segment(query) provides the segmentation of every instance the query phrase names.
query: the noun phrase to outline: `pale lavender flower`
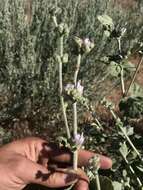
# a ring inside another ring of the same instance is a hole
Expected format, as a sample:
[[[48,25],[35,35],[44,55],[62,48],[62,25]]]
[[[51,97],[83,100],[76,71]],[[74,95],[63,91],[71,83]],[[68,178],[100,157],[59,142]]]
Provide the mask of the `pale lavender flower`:
[[[90,42],[89,38],[85,38],[83,41],[83,44],[86,46],[90,47],[91,45],[91,40]]]
[[[80,81],[78,81],[77,84],[77,89],[80,95],[84,94],[83,93],[83,91],[84,87],[80,84]]]
[[[94,47],[94,43],[90,41],[90,39],[89,38],[85,38],[84,40],[83,38],[83,44],[82,45],[85,51],[85,53],[89,53]]]
[[[81,136],[80,134],[77,134],[74,136],[74,140],[73,140],[76,146],[79,148],[81,147],[84,141],[84,137],[82,132]]]
[[[74,85],[70,83],[68,83],[64,88],[68,95],[74,88]]]

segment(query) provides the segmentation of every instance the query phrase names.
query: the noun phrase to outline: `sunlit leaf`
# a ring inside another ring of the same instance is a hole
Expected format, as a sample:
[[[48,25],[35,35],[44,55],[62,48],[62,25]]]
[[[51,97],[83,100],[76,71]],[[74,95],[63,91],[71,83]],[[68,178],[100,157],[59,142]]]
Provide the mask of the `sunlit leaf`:
[[[100,15],[96,17],[98,18],[98,19],[102,25],[106,26],[110,26],[112,29],[114,25],[112,18],[107,15]]]
[[[114,190],[122,190],[122,184],[116,181],[113,181],[112,183]]]
[[[122,155],[122,156],[126,158],[128,154],[128,148],[125,142],[123,144],[122,142],[120,149],[119,150]]]

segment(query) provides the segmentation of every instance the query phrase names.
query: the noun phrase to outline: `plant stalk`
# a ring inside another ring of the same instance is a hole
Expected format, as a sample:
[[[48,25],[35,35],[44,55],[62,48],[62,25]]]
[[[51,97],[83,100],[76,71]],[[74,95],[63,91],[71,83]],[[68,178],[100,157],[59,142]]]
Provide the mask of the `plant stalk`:
[[[66,129],[67,137],[69,140],[71,136],[70,134],[70,130],[68,124],[66,112],[64,101],[64,98],[62,94],[63,92],[63,85],[62,70],[62,60],[61,60],[63,56],[63,34],[60,38],[60,46],[59,50],[60,56],[58,60],[60,61],[58,61],[59,63],[59,81],[60,95],[60,99],[62,108],[63,116]]]
[[[125,89],[124,78],[124,69],[121,65],[121,71],[120,75],[121,79],[120,77],[121,83],[122,95],[124,98],[125,93]]]
[[[62,109],[63,117],[66,129],[67,137],[69,140],[71,137],[70,130],[68,124],[66,112],[64,101],[63,95],[62,94],[63,90],[62,77],[62,62],[60,57],[58,57],[59,69],[59,81],[60,95],[60,100]]]
[[[117,38],[118,45],[119,53],[121,53],[121,37]]]
[[[135,72],[131,81],[127,90],[125,94],[127,96],[131,87],[133,84],[136,78],[138,72],[142,63],[143,63],[143,56],[142,56],[140,61],[139,61]]]
[[[124,76],[124,70],[123,66],[121,66],[120,78],[121,84],[122,94],[123,98],[125,94],[125,89]],[[121,37],[119,37],[118,39],[117,37],[118,46],[119,54],[121,54],[122,53],[121,48]]]
[[[76,101],[73,105],[73,132],[74,138],[77,134],[78,125],[77,118],[77,105]],[[77,79],[80,66],[81,60],[81,54],[79,54],[77,59],[77,63],[75,72],[74,77],[74,85],[76,89],[77,87]],[[76,170],[77,170],[78,164],[78,153],[77,149],[74,153],[73,158],[73,169]]]
[[[56,16],[53,16],[52,18],[56,28],[57,26],[58,28],[58,25]]]
[[[96,188],[97,190],[101,190],[100,182],[99,177],[98,170],[97,173],[95,176],[96,184]]]
[[[62,65],[63,65],[62,61],[63,53],[63,43],[64,37],[62,34],[60,37],[59,44],[60,42],[59,47],[59,52],[60,56],[57,57],[58,62],[59,66],[59,87],[60,99],[63,115],[63,117],[66,129],[67,137],[69,140],[71,137],[70,131],[67,118],[65,106],[64,102],[64,98],[62,94],[63,92],[63,85],[62,70]],[[56,28],[57,27],[58,27],[57,19],[56,16],[53,16],[52,18]]]

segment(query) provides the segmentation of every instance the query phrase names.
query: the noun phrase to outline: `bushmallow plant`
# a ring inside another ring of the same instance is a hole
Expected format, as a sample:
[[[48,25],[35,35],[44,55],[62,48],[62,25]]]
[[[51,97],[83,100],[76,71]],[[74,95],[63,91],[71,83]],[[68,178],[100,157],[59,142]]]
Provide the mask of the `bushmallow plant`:
[[[65,23],[58,23],[57,15],[60,9],[51,11],[51,16],[56,29],[57,35],[57,49],[55,59],[58,64],[59,80],[59,94],[61,105],[67,136],[66,138],[64,137],[61,138],[61,142],[64,142],[64,146],[70,148],[73,153],[73,169],[77,171],[78,163],[78,151],[82,146],[84,142],[84,134],[80,132],[78,125],[78,120],[77,107],[78,103],[83,105],[92,113],[92,106],[89,106],[88,99],[84,97],[84,93],[83,92],[84,88],[81,81],[78,76],[83,56],[88,54],[92,51],[94,47],[94,43],[88,38],[80,38],[75,35],[74,40],[76,47],[76,57],[77,55],[75,69],[73,77],[73,81],[63,85],[63,64],[68,62],[68,54],[64,52],[64,43],[65,43],[70,31],[68,25]],[[103,16],[98,16],[98,20],[102,23],[104,31],[107,37],[117,39],[118,49],[117,55],[109,56],[107,61],[115,61],[117,67],[119,67],[122,93],[124,97],[126,93],[124,82],[124,69],[123,60],[128,58],[128,54],[124,53],[122,50],[121,42],[123,35],[127,32],[125,27],[118,30],[116,29],[114,24],[111,18],[106,15],[101,15]],[[96,184],[97,190],[101,190],[100,183],[98,173],[100,166],[100,157],[97,155],[89,160],[89,166],[87,169],[87,173],[90,179],[96,179]],[[110,110],[112,115],[116,121],[116,125],[120,130],[133,150],[134,150],[141,161],[142,162],[141,156],[139,152],[133,144],[125,130],[123,126],[123,122],[118,118],[114,112],[111,104],[106,101],[101,102]],[[73,127],[70,129],[66,110],[68,106],[68,101],[72,102],[73,123]],[[136,179],[140,187],[142,186],[142,183],[138,177]],[[102,126],[96,117],[95,120],[100,127]],[[130,169],[134,174],[134,172],[131,166]],[[66,96],[66,102],[64,101]],[[127,164],[127,159],[126,162]]]
[[[81,83],[81,80],[78,80],[78,75],[80,68],[82,57],[84,54],[88,54],[94,47],[94,43],[88,38],[86,38],[82,39],[78,37],[74,37],[74,40],[76,44],[77,52],[77,62],[75,68],[73,80],[73,82],[67,83],[64,87],[63,84],[63,73],[62,69],[64,57],[64,42],[65,38],[67,38],[68,29],[67,24],[63,23],[58,24],[57,18],[56,15],[56,11],[55,11],[53,12],[52,13],[52,17],[53,23],[54,23],[58,33],[58,38],[57,42],[58,46],[56,56],[56,60],[59,66],[58,68],[59,72],[59,93],[61,104],[63,115],[64,120],[67,134],[67,138],[61,138],[60,141],[64,141],[64,145],[70,148],[73,153],[73,169],[77,171],[78,163],[78,150],[83,147],[82,146],[84,142],[84,137],[83,133],[80,133],[78,126],[77,105],[77,103],[82,103],[80,104],[86,105],[87,108],[89,108],[87,99],[83,96],[83,92],[84,88]],[[70,130],[66,112],[67,105],[65,102],[64,98],[64,94],[69,97],[69,101],[73,100],[72,101],[73,113],[73,126],[72,130],[73,134],[71,136],[71,130]],[[96,167],[95,166],[99,165],[99,159],[92,158],[92,160],[89,160],[89,164],[92,169],[95,169],[96,171],[95,173],[97,185],[98,190],[100,190],[100,185],[98,175],[98,171],[99,167],[94,168]],[[92,163],[94,167],[91,167]]]

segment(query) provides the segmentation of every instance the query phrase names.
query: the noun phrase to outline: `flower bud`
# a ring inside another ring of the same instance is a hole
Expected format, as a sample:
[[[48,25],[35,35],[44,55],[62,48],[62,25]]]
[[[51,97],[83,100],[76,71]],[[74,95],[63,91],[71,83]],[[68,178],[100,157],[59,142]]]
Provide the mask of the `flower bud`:
[[[82,39],[78,37],[75,37],[74,39],[80,51],[78,52],[83,53],[89,53],[94,47],[94,43],[89,40],[91,39],[88,38]]]
[[[65,23],[60,23],[58,26],[58,33],[59,31],[60,35],[63,35],[68,36],[70,31],[69,32],[69,28],[67,24]]]
[[[71,94],[71,90],[72,92],[74,88],[74,85],[70,83],[68,83],[64,88],[65,92],[69,95]]]

